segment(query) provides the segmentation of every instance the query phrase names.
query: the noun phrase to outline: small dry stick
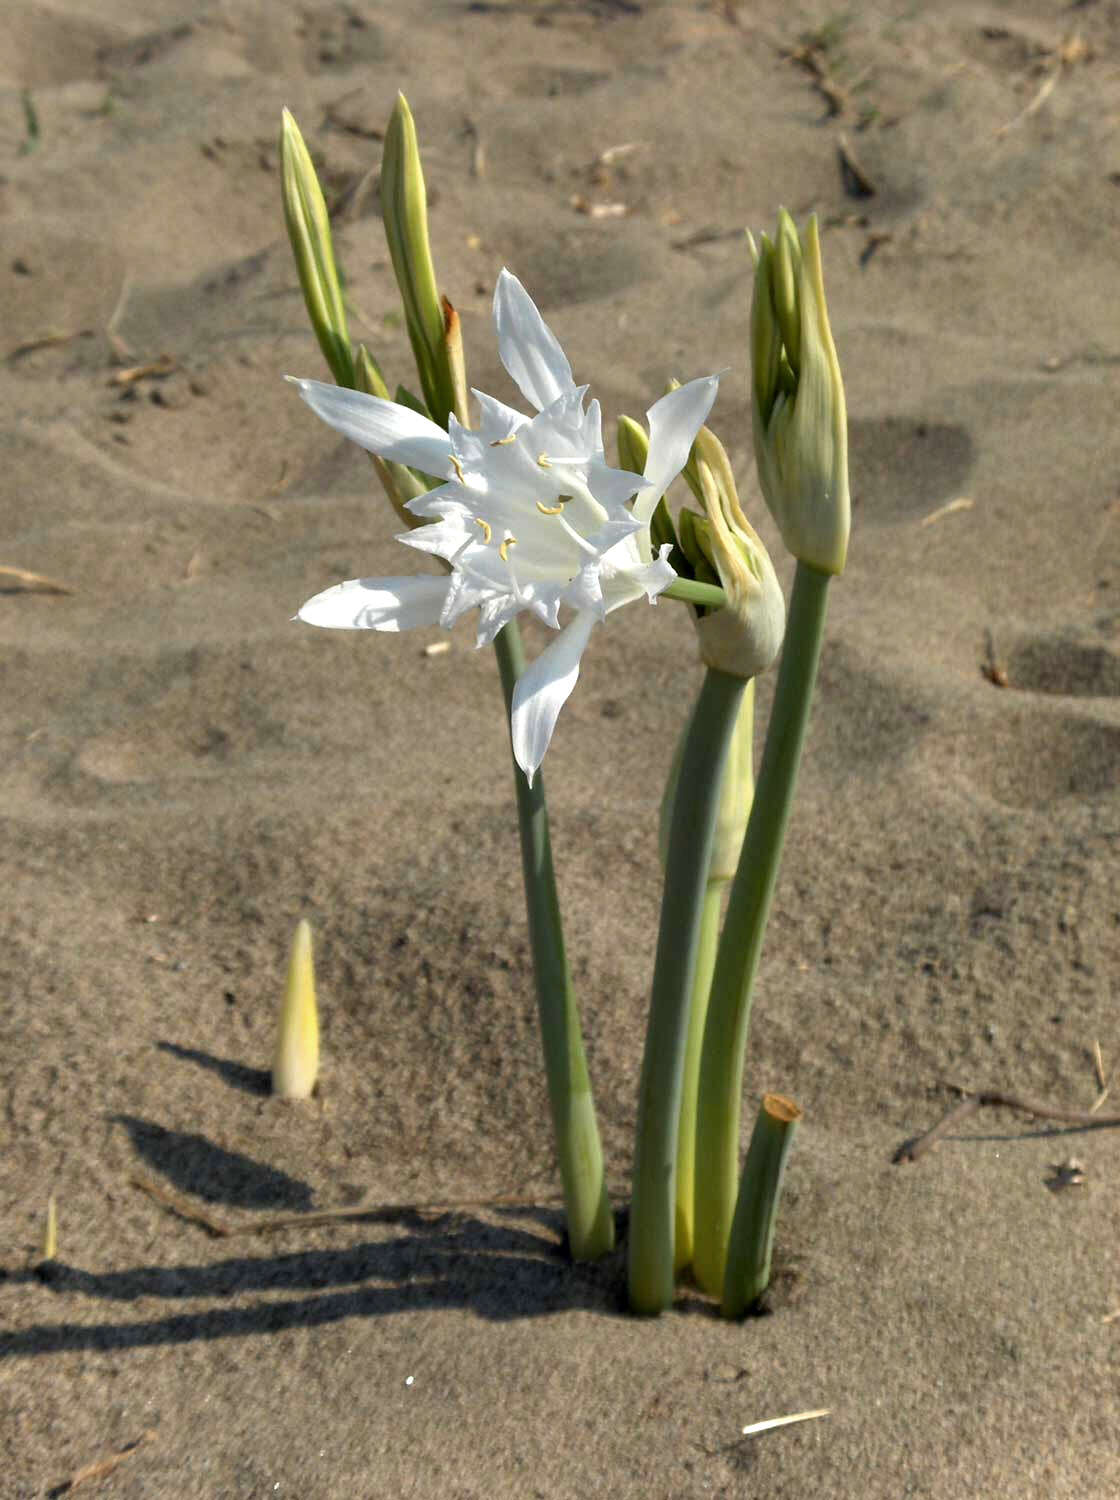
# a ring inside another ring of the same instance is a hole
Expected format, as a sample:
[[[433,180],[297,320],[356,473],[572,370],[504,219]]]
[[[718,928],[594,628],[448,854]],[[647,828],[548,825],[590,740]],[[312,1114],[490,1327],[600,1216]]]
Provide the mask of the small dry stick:
[[[855,198],[868,198],[876,195],[877,191],[876,185],[856,156],[845,135],[839,134],[837,141],[837,152],[843,186],[848,195]]]
[[[173,356],[165,353],[150,361],[116,371],[111,378],[110,384],[122,386],[130,386],[143,379],[150,378],[161,378],[175,372],[179,367],[177,359]]]
[[[753,1435],[795,1423],[822,1418],[831,1414],[830,1409],[815,1409],[761,1421],[744,1426],[742,1430],[742,1435]]]
[[[13,362],[24,356],[42,349],[54,347],[92,336],[95,330],[84,328],[72,332],[52,331],[40,336],[22,342],[9,351],[7,358]]]
[[[1096,1077],[1099,1091],[1107,1090],[1107,1081],[1099,1039],[1094,1039],[1093,1046],[1093,1058]]]
[[[113,1454],[103,1459],[92,1462],[79,1469],[69,1478],[48,1491],[48,1500],[55,1500],[70,1493],[84,1483],[99,1480],[108,1476],[123,1462],[142,1446],[155,1438],[156,1434],[155,1429],[146,1429],[138,1438]]]
[[[1091,1107],[1090,1112],[1094,1114],[1098,1112],[1108,1096],[1110,1091],[1106,1073],[1104,1067],[1099,1041],[1094,1039],[1093,1047],[1094,1065],[1098,1088],[1098,1096]]]
[[[132,1173],[132,1184],[181,1218],[203,1227],[216,1238],[269,1232],[291,1228],[310,1228],[343,1221],[358,1220],[376,1215],[388,1219],[424,1214],[436,1215],[492,1208],[535,1208],[553,1206],[563,1201],[559,1196],[529,1198],[517,1196],[447,1202],[420,1201],[408,1203],[386,1203],[382,1201],[366,1201],[350,1206],[254,1220],[240,1224],[231,1224],[211,1214],[177,1192],[139,1173]]]
[[[119,327],[124,315],[132,289],[132,277],[127,272],[124,277],[116,305],[106,325],[106,336],[114,357],[123,364],[133,357],[133,352],[119,333]]]
[[[1103,1127],[1120,1125],[1120,1114],[1103,1115],[1092,1110],[1071,1110],[1054,1107],[1046,1103],[995,1090],[988,1090],[970,1094],[966,1094],[939,1123],[922,1135],[906,1142],[897,1150],[893,1158],[895,1163],[914,1162],[930,1150],[951,1131],[985,1106],[1004,1107],[1017,1110],[1038,1118],[1081,1127]]]
[[[958,497],[944,504],[928,514],[919,523],[921,527],[927,527],[952,514],[973,508],[974,503],[972,499],[965,497]]]
[[[0,591],[21,591],[71,595],[75,592],[74,588],[62,582],[37,573],[15,567],[0,565]]]

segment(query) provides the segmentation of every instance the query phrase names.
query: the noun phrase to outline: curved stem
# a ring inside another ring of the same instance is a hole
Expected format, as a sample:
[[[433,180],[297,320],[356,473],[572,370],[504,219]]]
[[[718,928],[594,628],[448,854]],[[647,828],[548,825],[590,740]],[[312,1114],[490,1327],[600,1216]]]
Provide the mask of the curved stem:
[[[739,864],[732,886],[712,984],[702,1053],[697,1125],[694,1272],[700,1285],[713,1296],[722,1296],[725,1260],[737,1193],[741,1092],[753,988],[795,789],[819,658],[827,601],[828,575],[798,561],[786,635],[760,772]]]
[[[538,770],[531,787],[516,761],[514,765],[524,882],[542,1042],[555,1140],[565,1200],[570,1253],[575,1260],[594,1259],[614,1248],[614,1226],[606,1185],[602,1152],[584,1047],[578,1006],[565,953],[561,917],[553,865],[543,777]],[[524,667],[524,654],[516,621],[501,629],[494,642],[509,717],[515,684]]]
[[[699,944],[700,924],[723,767],[745,685],[745,680],[708,669],[684,744],[669,837],[658,943],[640,1088],[628,1252],[629,1303],[635,1312],[656,1314],[670,1305],[674,1293],[675,1172],[689,1006]]]

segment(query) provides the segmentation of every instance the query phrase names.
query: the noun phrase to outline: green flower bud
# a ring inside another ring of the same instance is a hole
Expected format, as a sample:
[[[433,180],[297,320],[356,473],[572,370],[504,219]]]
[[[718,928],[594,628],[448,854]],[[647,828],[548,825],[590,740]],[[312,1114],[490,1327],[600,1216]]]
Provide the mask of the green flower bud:
[[[282,115],[280,146],[282,192],[285,220],[310,321],[328,365],[338,385],[353,385],[353,363],[343,296],[336,265],[327,208],[309,152],[293,116],[285,108]]]
[[[788,549],[799,560],[829,575],[844,571],[850,526],[846,408],[841,374],[828,320],[816,217],[810,218],[802,244],[790,215],[782,210],[775,242],[763,235],[760,248],[750,241],[756,270],[751,320],[753,429],[756,461],[762,490]]]
[[[451,412],[465,418],[465,381],[458,379],[462,368],[461,345],[455,350],[457,319],[453,330],[438,293],[428,234],[426,190],[414,120],[404,95],[400,93],[386,133],[383,151],[380,192],[384,227],[419,376],[429,415],[438,425],[445,426]],[[457,406],[462,392],[463,410]]]
[[[785,626],[785,607],[781,588],[767,550],[743,513],[734,489],[717,483],[709,464],[701,458],[697,467],[707,512],[707,526],[694,528],[696,539],[717,574],[728,600],[722,609],[706,611],[696,620],[702,661],[711,668],[748,679],[767,669],[779,654]]]

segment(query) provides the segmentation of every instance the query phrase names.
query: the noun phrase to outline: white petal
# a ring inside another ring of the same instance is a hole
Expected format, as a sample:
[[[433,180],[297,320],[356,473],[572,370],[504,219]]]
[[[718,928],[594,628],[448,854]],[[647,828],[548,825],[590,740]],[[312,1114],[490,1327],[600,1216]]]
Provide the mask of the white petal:
[[[629,500],[636,492],[645,488],[642,477],[623,470],[619,470],[609,466],[601,459],[595,458],[589,466],[588,486],[597,499],[607,506],[622,504]]]
[[[645,483],[634,501],[633,514],[647,524],[658,501],[687,462],[691,446],[709,414],[718,390],[719,376],[715,375],[694,380],[668,393],[657,401],[646,413],[651,435],[645,471]]]
[[[451,443],[448,434],[428,418],[402,405],[336,385],[287,377],[298,387],[303,398],[317,415],[342,434],[380,457],[417,467],[428,474],[450,478]]]
[[[560,710],[574,688],[579,674],[580,660],[595,623],[595,615],[581,611],[519,677],[514,691],[511,721],[514,756],[531,783],[548,747]]]
[[[525,396],[539,411],[550,405],[559,397],[571,391],[574,385],[570,365],[557,340],[519,280],[504,268],[499,275],[494,297],[493,310],[502,364]]]
[[[529,420],[526,416],[498,400],[473,387],[472,392],[479,404],[481,421],[478,435],[487,445],[499,443],[515,432]]]
[[[350,580],[334,586],[313,597],[299,611],[297,618],[306,623],[331,628],[370,629],[392,632],[439,623],[450,582],[446,577],[412,576]]]
[[[672,545],[663,544],[656,559],[647,564],[630,568],[604,580],[603,590],[607,613],[644,595],[652,602],[673,582],[677,575],[667,560]]]

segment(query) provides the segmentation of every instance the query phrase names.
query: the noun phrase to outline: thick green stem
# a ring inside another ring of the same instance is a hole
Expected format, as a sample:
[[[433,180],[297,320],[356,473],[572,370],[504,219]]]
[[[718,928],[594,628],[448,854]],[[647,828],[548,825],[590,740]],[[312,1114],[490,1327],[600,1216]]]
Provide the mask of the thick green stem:
[[[676,1172],[676,1204],[674,1258],[675,1273],[679,1274],[692,1262],[694,1217],[696,1116],[701,1052],[710,988],[717,952],[722,901],[728,881],[709,877],[704,892],[700,923],[699,943],[690,1004],[682,1089]]]
[[[763,757],[744,843],[731,891],[711,989],[701,1063],[697,1125],[694,1272],[700,1285],[713,1296],[722,1296],[726,1255],[737,1190],[741,1092],[753,988],[793,798],[815,681],[826,610],[829,575],[798,562],[787,629]]]
[[[523,870],[542,1041],[552,1119],[565,1200],[570,1253],[575,1260],[595,1259],[614,1248],[614,1225],[606,1187],[602,1152],[583,1043],[578,1006],[566,957],[552,856],[543,778],[538,770],[531,788],[522,769],[514,763]],[[525,665],[518,624],[511,622],[497,634],[495,646],[507,710],[511,710],[514,687]]]
[[[746,681],[709,668],[685,739],[670,831],[661,910],[661,919],[640,1088],[628,1252],[629,1303],[635,1312],[655,1314],[672,1304],[674,1279],[675,1171],[689,1009],[700,937],[701,917],[724,763]]]
[[[739,1189],[729,1243],[720,1312],[725,1318],[741,1318],[769,1284],[773,1241],[785,1169],[802,1112],[793,1101],[775,1094],[766,1094],[761,1101]]]

